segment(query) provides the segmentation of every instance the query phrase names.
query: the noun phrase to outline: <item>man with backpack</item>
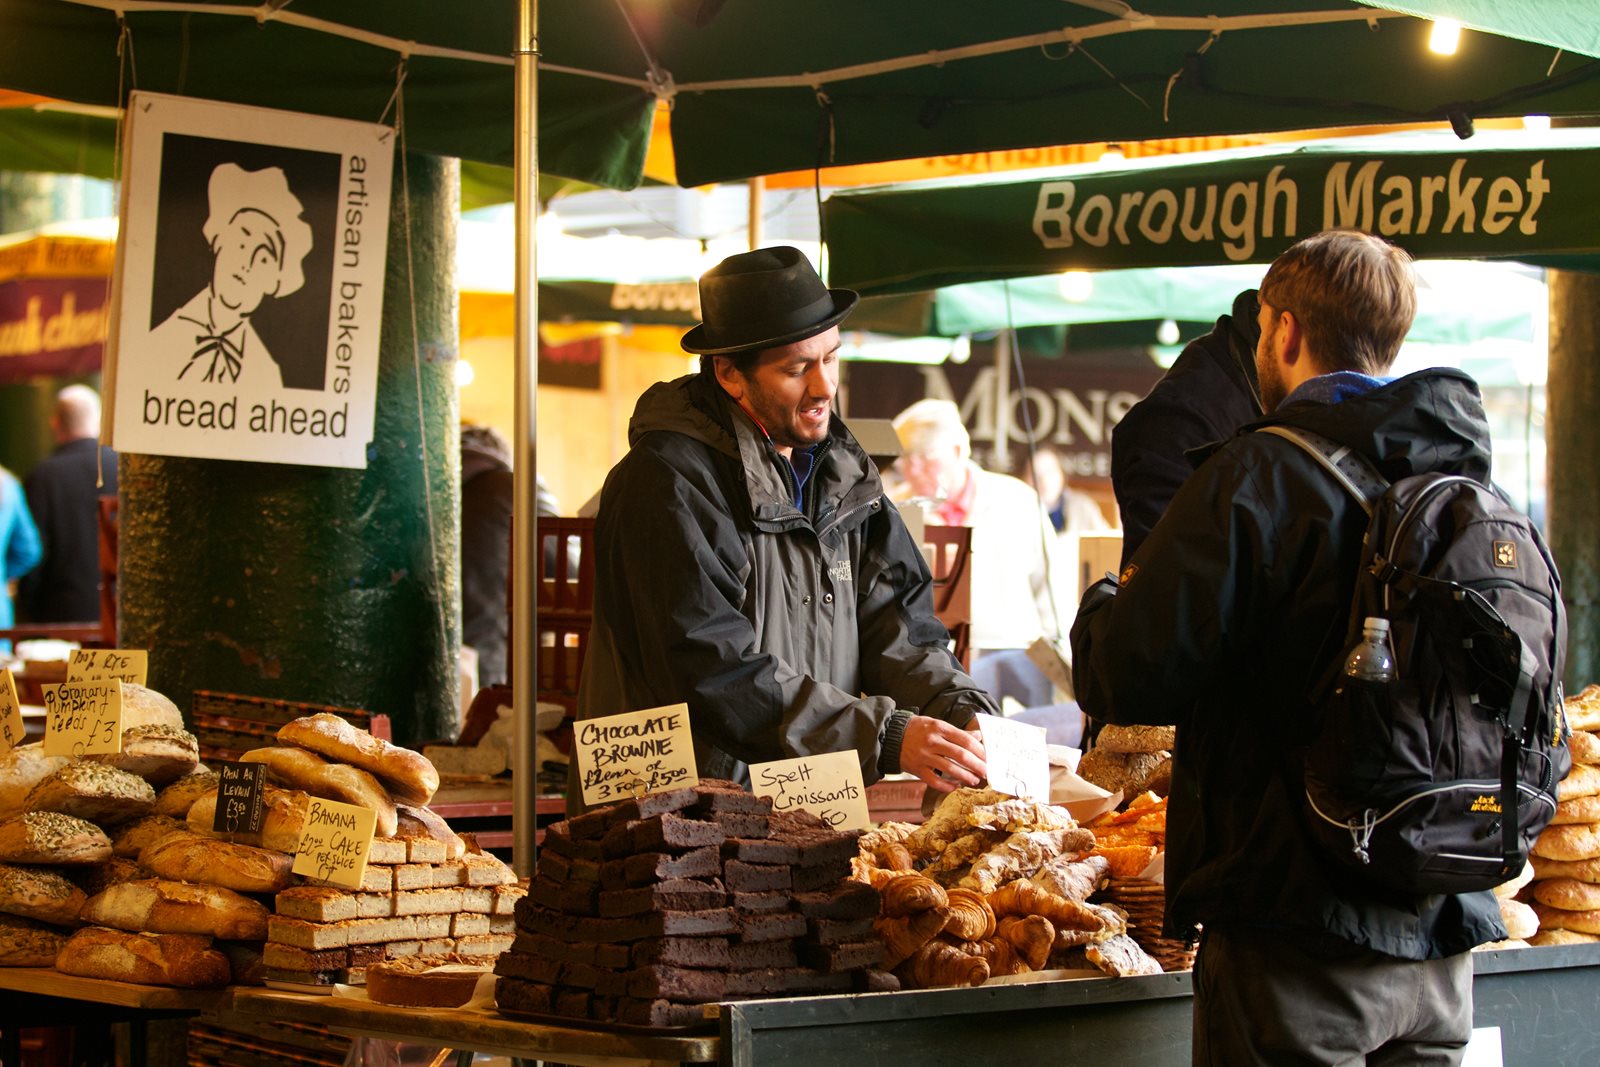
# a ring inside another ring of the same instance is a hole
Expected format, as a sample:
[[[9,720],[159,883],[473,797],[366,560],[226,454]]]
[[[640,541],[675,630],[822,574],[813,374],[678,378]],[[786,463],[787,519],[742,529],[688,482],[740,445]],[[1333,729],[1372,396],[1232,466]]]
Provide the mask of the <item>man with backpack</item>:
[[[1375,800],[1341,848],[1318,836],[1306,792],[1306,761],[1340,741],[1318,736],[1331,702],[1347,698],[1340,667],[1367,614],[1379,614],[1360,585],[1369,505],[1331,472],[1351,459],[1379,486],[1420,475],[1461,475],[1446,487],[1481,494],[1490,509],[1511,510],[1490,493],[1490,437],[1476,383],[1459,371],[1435,368],[1392,380],[1385,377],[1415,314],[1415,287],[1407,254],[1375,236],[1331,230],[1300,241],[1276,259],[1261,285],[1257,369],[1265,415],[1205,457],[1116,581],[1104,580],[1087,591],[1072,631],[1075,686],[1085,712],[1112,723],[1177,725],[1165,875],[1169,936],[1193,936],[1203,926],[1194,981],[1194,1063],[1459,1063],[1472,1029],[1471,947],[1506,937],[1490,891],[1505,863],[1520,862],[1526,839],[1512,833],[1509,860],[1499,853],[1500,747],[1459,808],[1483,808],[1473,832],[1489,841],[1488,873],[1443,878],[1454,891],[1402,887],[1365,847],[1389,810]],[[1530,641],[1515,705],[1527,712],[1528,731],[1506,749],[1538,749],[1540,786],[1553,793],[1566,747],[1520,741],[1537,730],[1564,739],[1559,712],[1559,585],[1536,531],[1510,547],[1511,577],[1545,587],[1544,642]],[[1440,651],[1411,615],[1395,610],[1394,689],[1375,698],[1395,705],[1473,703],[1478,695],[1414,691],[1424,660],[1476,654],[1501,674],[1508,646],[1514,678],[1519,640],[1509,622]],[[1509,795],[1524,800],[1514,825],[1549,821],[1538,787],[1519,791],[1514,770]],[[1496,740],[1509,735],[1497,711],[1475,705],[1456,714]],[[1459,588],[1412,574],[1401,590]],[[1318,457],[1307,442],[1331,442],[1332,457]],[[1439,602],[1458,605],[1480,594],[1444,595]],[[1457,812],[1454,799],[1440,803],[1441,819]]]

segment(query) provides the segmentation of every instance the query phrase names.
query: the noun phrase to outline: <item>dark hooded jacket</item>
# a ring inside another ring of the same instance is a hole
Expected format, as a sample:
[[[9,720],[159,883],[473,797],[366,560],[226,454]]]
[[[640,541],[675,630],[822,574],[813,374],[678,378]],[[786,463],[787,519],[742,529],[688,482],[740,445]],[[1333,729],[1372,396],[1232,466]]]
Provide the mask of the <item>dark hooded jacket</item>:
[[[1422,959],[1451,955],[1505,935],[1491,893],[1416,898],[1376,893],[1347,877],[1320,854],[1306,826],[1300,756],[1315,724],[1310,693],[1341,653],[1366,517],[1356,502],[1295,444],[1270,434],[1241,432],[1194,471],[1117,583],[1102,581],[1087,592],[1072,631],[1076,693],[1087,712],[1115,724],[1177,724],[1166,862],[1169,931],[1181,937],[1195,924],[1329,935],[1399,958]],[[1456,370],[1421,371],[1340,403],[1292,402],[1245,429],[1278,423],[1312,430],[1361,452],[1391,481],[1430,470],[1490,481],[1489,434],[1476,383]]]
[[[631,450],[606,478],[597,519],[594,618],[579,696],[579,718],[688,702],[700,775],[744,779],[748,763],[855,749],[867,783],[899,770],[899,744],[912,709],[961,725],[994,705],[947,650],[948,634],[933,614],[930,573],[919,550],[884,493],[878,472],[842,421],[834,416],[804,491],[804,510],[794,507],[791,470],[766,436],[706,373],[655,385],[641,398],[629,427]]]
[[[1123,563],[1128,562],[1159,519],[1195,466],[1185,455],[1190,450],[1227,440],[1243,425],[1261,415],[1254,360],[1259,334],[1257,291],[1248,290],[1236,296],[1231,315],[1220,316],[1212,332],[1191,342],[1147,396],[1128,410],[1112,431],[1112,480],[1123,529]]]

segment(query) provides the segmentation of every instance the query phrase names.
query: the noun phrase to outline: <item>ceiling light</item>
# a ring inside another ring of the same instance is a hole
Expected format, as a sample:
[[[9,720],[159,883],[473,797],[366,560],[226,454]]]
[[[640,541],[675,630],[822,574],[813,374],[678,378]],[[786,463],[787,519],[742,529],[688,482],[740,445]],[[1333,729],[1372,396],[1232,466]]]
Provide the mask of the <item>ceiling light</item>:
[[[1440,55],[1454,55],[1458,48],[1461,31],[1461,24],[1451,19],[1439,19],[1434,21],[1429,40],[1429,50]]]
[[[1060,275],[1058,282],[1058,289],[1062,299],[1074,303],[1084,303],[1092,297],[1094,285],[1091,273],[1083,270],[1068,270]]]
[[[475,372],[470,362],[463,359],[458,359],[455,368],[455,383],[458,388],[464,388],[472,384],[475,378]]]
[[[1523,125],[1526,130],[1539,131],[1549,131],[1552,127],[1552,122],[1549,115],[1527,115],[1522,118]]]
[[[1158,343],[1165,346],[1177,345],[1181,337],[1179,326],[1175,320],[1169,318],[1164,320],[1159,324],[1156,335]]]
[[[1103,164],[1113,164],[1125,162],[1127,157],[1118,143],[1109,143],[1099,158],[1099,162]]]

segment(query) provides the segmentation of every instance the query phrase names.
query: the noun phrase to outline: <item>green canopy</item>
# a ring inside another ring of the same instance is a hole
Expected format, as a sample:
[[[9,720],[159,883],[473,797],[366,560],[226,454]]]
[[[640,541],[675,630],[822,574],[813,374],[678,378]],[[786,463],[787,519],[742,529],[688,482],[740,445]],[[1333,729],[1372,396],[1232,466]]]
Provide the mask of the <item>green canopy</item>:
[[[1329,227],[1355,227],[1389,237],[1419,258],[1574,257],[1563,265],[1580,266],[1600,250],[1600,215],[1592,199],[1600,181],[1600,131],[1572,129],[1537,134],[1490,130],[1464,143],[1447,134],[1407,134],[1311,143],[1288,150],[1248,150],[1108,169],[1084,166],[1022,181],[941,183],[834,194],[824,205],[824,225],[830,248],[830,283],[872,293],[908,291],[978,280],[1033,275],[1064,270],[1268,261],[1299,238]]]
[[[1525,39],[1470,32],[1452,58],[1427,53],[1427,21],[1347,0],[1147,0],[1134,7],[1116,0],[1015,0],[978,7],[969,0],[740,0],[542,0],[540,9],[539,152],[543,171],[623,189],[638,184],[656,102],[669,102],[678,181],[691,185],[811,167],[1064,144],[1522,114],[1585,115],[1600,112],[1600,10],[1592,4],[1465,0],[1412,5]],[[133,88],[373,121],[389,116],[404,55],[404,113],[408,148],[504,165],[513,158],[515,0],[293,0],[5,0],[0,5],[0,87],[105,107]]]

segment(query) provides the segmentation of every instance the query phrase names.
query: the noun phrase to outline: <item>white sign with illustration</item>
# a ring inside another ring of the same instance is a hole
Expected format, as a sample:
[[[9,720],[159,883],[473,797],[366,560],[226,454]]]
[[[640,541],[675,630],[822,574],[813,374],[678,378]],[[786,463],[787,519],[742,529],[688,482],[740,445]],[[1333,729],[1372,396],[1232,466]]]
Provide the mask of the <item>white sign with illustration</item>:
[[[112,334],[106,364],[114,447],[125,452],[364,469],[374,416],[393,152],[392,129],[371,124],[137,92],[129,102]]]

